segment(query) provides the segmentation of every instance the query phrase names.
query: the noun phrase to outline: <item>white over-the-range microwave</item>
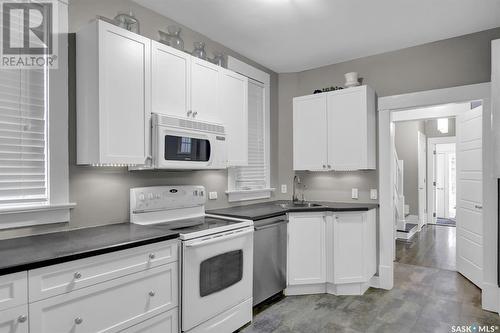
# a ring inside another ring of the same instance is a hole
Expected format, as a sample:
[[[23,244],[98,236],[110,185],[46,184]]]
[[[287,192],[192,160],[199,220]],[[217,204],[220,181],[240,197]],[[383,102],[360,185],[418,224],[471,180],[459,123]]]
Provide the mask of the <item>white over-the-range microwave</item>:
[[[219,124],[164,115],[153,113],[152,118],[152,168],[157,169],[189,170],[208,169],[223,169],[227,167],[227,146],[225,130],[223,125]]]

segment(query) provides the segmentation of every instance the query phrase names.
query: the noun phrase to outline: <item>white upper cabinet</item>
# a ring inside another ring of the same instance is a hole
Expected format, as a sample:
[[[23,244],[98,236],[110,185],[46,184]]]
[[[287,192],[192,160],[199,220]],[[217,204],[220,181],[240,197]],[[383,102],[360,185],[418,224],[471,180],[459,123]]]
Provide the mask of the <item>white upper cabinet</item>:
[[[186,53],[152,40],[152,112],[157,113],[185,117],[189,116],[188,112],[191,108],[191,99],[190,95],[191,79],[190,73],[191,65],[191,56]]]
[[[294,108],[293,140],[294,152],[294,170],[353,170],[376,169],[376,136],[375,132],[376,120],[375,93],[368,85],[330,92],[294,98],[293,104]]]
[[[149,154],[148,130],[150,125],[151,103],[151,56],[151,40],[103,21],[96,20],[79,31],[76,38],[77,62],[77,158],[77,164],[143,164]]]
[[[294,170],[326,170],[328,158],[327,153],[327,101],[325,93],[295,98],[293,101],[293,164]]]
[[[154,41],[101,20],[96,20],[83,27],[77,34],[76,40],[77,112],[77,164],[98,165],[146,165],[151,155],[151,112],[172,116],[217,123],[224,125],[227,133],[228,147],[228,165],[233,166],[244,166],[248,164],[248,79],[241,75],[158,42]]]
[[[375,94],[373,90],[367,86],[362,86],[353,88],[344,89],[327,95],[328,117],[328,164],[335,170],[376,169],[375,153],[376,149],[375,125]]]
[[[297,213],[289,215],[288,236],[287,282],[287,286],[326,283],[326,217],[324,213]]]
[[[220,67],[216,65],[195,57],[191,57],[191,100],[192,114],[193,118],[199,119],[212,122],[223,123],[223,118],[218,106],[219,73]]]
[[[248,78],[244,76],[228,70],[221,68],[219,82],[220,83],[219,96],[220,111],[222,114],[223,123],[226,129],[228,144],[228,166],[248,166]]]

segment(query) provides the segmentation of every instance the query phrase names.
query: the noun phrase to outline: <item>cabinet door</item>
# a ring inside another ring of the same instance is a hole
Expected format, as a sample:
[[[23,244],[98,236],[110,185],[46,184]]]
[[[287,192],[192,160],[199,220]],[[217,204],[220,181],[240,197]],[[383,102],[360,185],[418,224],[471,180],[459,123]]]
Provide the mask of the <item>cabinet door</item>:
[[[151,40],[103,21],[99,21],[98,37],[99,43],[99,119],[100,158],[101,163],[143,164],[149,152],[149,145],[147,140],[151,109],[150,78],[151,71],[150,64],[151,57],[150,52]]]
[[[11,274],[0,276],[0,311],[6,309],[18,306],[24,304],[28,303],[28,292],[27,273],[28,272],[24,271]]]
[[[365,267],[366,263],[364,249],[367,241],[364,228],[366,218],[364,213],[343,213],[334,215],[333,226],[333,252],[334,256],[333,263],[333,283],[337,284],[348,283],[365,282]]]
[[[203,60],[193,57],[192,56],[191,67],[191,105],[194,117],[202,120],[214,122],[223,123],[222,112],[219,111],[218,106],[219,73],[219,66],[215,65]]]
[[[324,214],[291,214],[289,218],[288,233],[288,264],[287,285],[317,284],[326,282],[325,238],[326,234],[325,228],[326,224]]]
[[[367,115],[366,86],[361,87],[351,88],[337,91],[327,94],[328,116],[328,164],[335,170],[349,170],[368,169],[367,160]],[[373,144],[376,137],[373,132]]]
[[[294,98],[293,103],[293,164],[294,170],[325,170],[327,166],[327,106],[325,93],[314,95]]]
[[[223,123],[227,132],[228,162],[228,166],[243,166],[248,165],[248,79],[244,76],[228,70],[220,69],[220,80],[219,99],[220,111],[224,120]]]
[[[152,112],[157,113],[183,117],[188,117],[187,113],[190,109],[190,80],[191,56],[186,53],[165,45],[156,41],[152,41]]]
[[[2,311],[0,311],[0,333],[28,333],[28,305],[21,306]],[[32,332],[37,332],[36,328],[32,328]]]

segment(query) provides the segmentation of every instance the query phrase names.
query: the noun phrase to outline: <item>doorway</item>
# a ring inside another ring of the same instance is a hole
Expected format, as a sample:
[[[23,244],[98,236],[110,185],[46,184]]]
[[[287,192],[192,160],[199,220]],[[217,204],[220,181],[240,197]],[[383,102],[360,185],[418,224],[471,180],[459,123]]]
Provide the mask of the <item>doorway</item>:
[[[483,248],[464,252],[457,251],[457,263],[461,255],[466,259],[476,259],[479,279],[475,282],[481,287],[487,282],[488,288],[483,289],[483,308],[498,311],[497,306],[494,302],[493,289],[488,286],[495,286],[496,276],[494,255],[496,251],[495,216],[495,205],[490,198],[494,198],[496,189],[491,174],[493,163],[491,152],[492,145],[491,122],[490,85],[486,83],[466,86],[442,89],[379,98],[379,141],[380,231],[380,240],[381,244],[379,275],[379,286],[390,289],[394,282],[394,265],[392,261],[394,250],[394,189],[392,185],[394,163],[390,159],[394,153],[391,141],[394,137],[394,118],[401,118],[417,109],[419,118],[431,116],[440,117],[455,116],[438,109],[445,103],[451,104],[482,100],[484,108],[478,115],[472,115],[457,127],[457,132],[462,131],[467,139],[460,141],[460,135],[458,135],[456,152],[457,156],[457,239],[463,239],[468,251],[473,239],[460,236],[460,221],[462,215],[465,222],[462,226],[466,236],[471,232],[478,231],[476,241]],[[484,128],[485,152],[482,156],[477,152],[482,152],[482,141],[477,138],[467,136]],[[481,256],[465,258],[466,255],[481,252]],[[474,200],[482,200],[485,208],[483,213],[482,205],[474,202]],[[463,158],[464,164],[460,164],[460,154],[469,157]],[[484,235],[483,233],[483,221],[477,217],[484,214]],[[482,170],[477,169],[477,162],[481,163]],[[477,223],[471,223],[473,214]],[[467,272],[457,269],[466,276]],[[467,276],[471,281],[475,278]],[[486,261],[483,266],[483,257]],[[476,195],[484,193],[481,197]],[[474,165],[469,165],[472,160]]]
[[[428,218],[429,223],[439,225],[454,227],[456,226],[456,200],[457,196],[456,189],[456,136],[429,138],[427,145],[429,151],[427,155],[427,171],[430,181],[427,187],[427,191],[429,194],[428,207],[429,211]]]

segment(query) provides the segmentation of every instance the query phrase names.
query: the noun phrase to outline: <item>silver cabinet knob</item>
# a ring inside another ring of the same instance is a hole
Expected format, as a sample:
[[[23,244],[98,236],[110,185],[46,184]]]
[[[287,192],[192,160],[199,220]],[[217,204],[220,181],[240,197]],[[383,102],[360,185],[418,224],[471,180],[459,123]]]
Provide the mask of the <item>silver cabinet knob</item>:
[[[331,169],[331,165],[327,165],[329,169],[330,167]]]
[[[150,295],[148,296],[154,297],[155,296],[155,292],[151,290],[151,292],[150,290],[148,294]]]
[[[326,165],[323,165],[323,168],[326,168]]]
[[[193,112],[191,111],[193,110],[189,110],[188,112],[187,110],[187,116],[190,117]]]
[[[19,323],[23,323],[26,322],[27,318],[27,316],[25,315],[20,315],[17,319],[17,320]]]
[[[477,209],[481,209],[484,207],[481,205],[475,205],[474,207]]]
[[[198,112],[196,111],[194,111],[193,114],[193,118],[197,116]]]
[[[74,274],[74,278],[76,279],[80,279],[82,276],[83,275],[79,272],[75,272]]]
[[[75,318],[74,322],[76,322],[74,323],[78,325],[81,324],[83,322],[83,318],[79,317],[78,317],[76,318]]]
[[[154,253],[150,253],[149,255],[149,259],[152,259],[150,260],[155,259],[156,255]]]

